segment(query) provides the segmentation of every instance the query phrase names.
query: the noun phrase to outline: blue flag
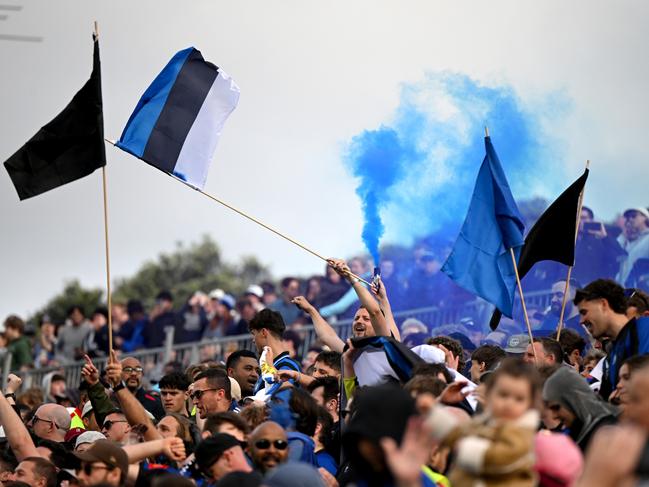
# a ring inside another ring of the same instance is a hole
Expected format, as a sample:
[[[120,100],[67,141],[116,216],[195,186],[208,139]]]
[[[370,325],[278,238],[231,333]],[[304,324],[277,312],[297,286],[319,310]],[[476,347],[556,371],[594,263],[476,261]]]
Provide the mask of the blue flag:
[[[204,60],[199,50],[191,47],[176,53],[143,94],[116,145],[157,168],[178,178],[199,189],[204,187],[210,163],[217,145],[224,123],[237,105],[239,98],[239,89],[232,79],[218,67]]]
[[[468,212],[459,235],[451,252],[442,269],[447,275],[461,287],[493,304],[507,316],[512,317],[512,312],[516,280],[514,268],[509,250],[513,248],[517,260],[524,241],[524,224],[514,199],[497,155],[491,143],[490,137],[485,137],[486,155],[480,168]]]

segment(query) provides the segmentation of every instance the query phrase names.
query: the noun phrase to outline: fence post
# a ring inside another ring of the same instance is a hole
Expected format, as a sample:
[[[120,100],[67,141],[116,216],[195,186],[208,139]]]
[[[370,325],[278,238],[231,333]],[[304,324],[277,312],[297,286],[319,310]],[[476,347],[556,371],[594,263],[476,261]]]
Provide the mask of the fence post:
[[[164,363],[168,363],[171,359],[173,349],[174,341],[174,331],[175,331],[174,327],[166,327],[164,330],[166,335],[165,338],[164,362]]]
[[[8,380],[8,376],[10,373],[10,369],[12,361],[12,353],[7,351],[4,357],[2,373],[2,386],[3,390],[6,388]]]

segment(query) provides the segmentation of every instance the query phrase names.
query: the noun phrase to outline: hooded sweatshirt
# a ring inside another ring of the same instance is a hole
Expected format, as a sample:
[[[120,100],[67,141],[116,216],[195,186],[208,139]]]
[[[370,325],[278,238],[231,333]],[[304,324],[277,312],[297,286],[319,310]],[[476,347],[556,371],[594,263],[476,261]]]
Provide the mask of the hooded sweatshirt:
[[[583,377],[570,368],[562,367],[549,378],[544,385],[543,394],[543,401],[560,404],[574,414],[576,418],[570,429],[570,435],[581,450],[585,451],[587,446],[595,431],[602,425],[616,423],[618,412],[616,408],[601,400],[590,388]]]

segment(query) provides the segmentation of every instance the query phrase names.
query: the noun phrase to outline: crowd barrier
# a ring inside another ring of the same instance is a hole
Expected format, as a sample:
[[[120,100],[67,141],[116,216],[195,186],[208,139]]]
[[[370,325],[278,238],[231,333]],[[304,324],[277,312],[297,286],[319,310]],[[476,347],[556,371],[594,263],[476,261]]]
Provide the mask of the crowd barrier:
[[[164,375],[164,365],[173,361],[185,366],[207,360],[223,360],[231,352],[240,349],[255,350],[249,334],[219,338],[197,342],[178,344],[174,343],[174,328],[167,328],[164,347],[133,352],[128,355],[138,358],[142,364],[147,378],[154,382]],[[430,307],[394,312],[395,319],[399,325],[407,318],[415,318],[426,324],[433,331],[443,325],[458,324],[463,319],[469,317],[477,323],[487,323],[494,308],[483,300],[477,300],[460,306],[444,308]],[[44,377],[51,372],[57,372],[64,376],[69,387],[73,387],[81,381],[81,372],[84,362],[80,361],[59,366],[29,370],[20,372],[23,382],[23,389],[41,385]],[[297,353],[302,357],[317,339],[313,324],[297,329],[302,341]],[[551,293],[547,291],[526,294],[525,299],[527,305],[542,309],[550,305]],[[352,319],[330,322],[340,337],[345,339],[351,336]],[[2,385],[6,386],[11,360],[10,354],[5,354],[2,361],[3,366]],[[92,360],[101,372],[107,363],[107,357],[97,357]],[[521,306],[518,300],[514,312]]]

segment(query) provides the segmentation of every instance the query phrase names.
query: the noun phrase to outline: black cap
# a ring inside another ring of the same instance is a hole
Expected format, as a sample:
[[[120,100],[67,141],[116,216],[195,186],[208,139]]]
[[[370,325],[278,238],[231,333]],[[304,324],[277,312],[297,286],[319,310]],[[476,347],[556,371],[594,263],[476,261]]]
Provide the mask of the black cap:
[[[215,462],[219,460],[223,453],[227,450],[236,446],[241,446],[241,442],[229,434],[219,433],[201,441],[195,451],[195,455],[196,461],[200,470],[205,471],[211,467]]]

